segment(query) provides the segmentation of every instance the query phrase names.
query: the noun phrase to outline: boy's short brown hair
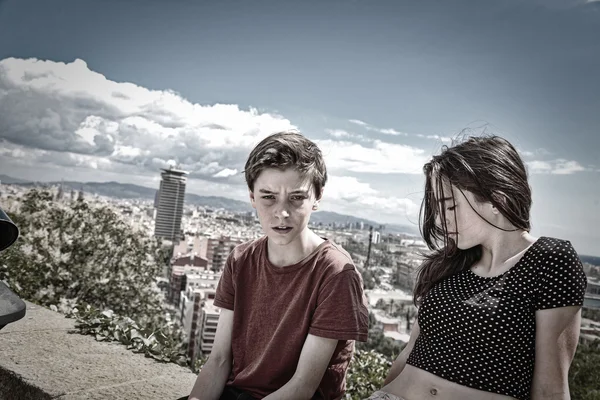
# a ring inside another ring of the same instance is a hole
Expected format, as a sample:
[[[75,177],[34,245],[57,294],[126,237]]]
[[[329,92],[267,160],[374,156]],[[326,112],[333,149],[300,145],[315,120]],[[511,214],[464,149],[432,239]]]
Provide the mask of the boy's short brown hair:
[[[268,168],[276,168],[282,170],[293,168],[310,179],[315,191],[315,195],[318,200],[327,180],[327,172],[321,151],[316,144],[298,132],[294,131],[285,131],[270,135],[257,144],[251,152],[245,165],[245,178],[250,191],[254,191],[254,183],[262,171]]]

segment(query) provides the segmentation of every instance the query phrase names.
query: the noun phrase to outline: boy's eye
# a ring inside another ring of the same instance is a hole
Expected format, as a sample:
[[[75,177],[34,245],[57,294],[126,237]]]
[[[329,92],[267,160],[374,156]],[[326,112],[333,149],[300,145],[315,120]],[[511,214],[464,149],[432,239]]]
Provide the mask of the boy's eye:
[[[307,198],[305,197],[307,196],[293,196],[291,197],[293,201],[301,201]]]
[[[275,198],[273,195],[264,195],[266,196],[262,196],[262,198],[267,200],[271,200]]]
[[[451,206],[447,208],[448,211],[452,211],[457,207],[455,206]]]

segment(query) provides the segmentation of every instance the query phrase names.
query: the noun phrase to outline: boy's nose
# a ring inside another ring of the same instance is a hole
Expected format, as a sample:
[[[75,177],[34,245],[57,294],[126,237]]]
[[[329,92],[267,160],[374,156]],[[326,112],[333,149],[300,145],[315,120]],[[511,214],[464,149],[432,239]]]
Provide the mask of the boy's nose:
[[[290,216],[289,212],[285,209],[280,209],[276,214],[276,216],[282,218],[286,218]]]

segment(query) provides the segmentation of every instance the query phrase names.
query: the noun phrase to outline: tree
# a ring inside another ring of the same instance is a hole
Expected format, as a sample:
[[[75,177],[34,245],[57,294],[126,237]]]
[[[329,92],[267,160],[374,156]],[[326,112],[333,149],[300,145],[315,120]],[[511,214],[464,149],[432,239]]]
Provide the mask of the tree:
[[[600,400],[600,386],[598,383],[598,371],[600,371],[600,339],[588,344],[580,343],[578,347],[569,372],[569,384],[571,395],[573,400]]]
[[[347,390],[346,399],[359,400],[366,399],[374,392],[383,388],[383,382],[392,364],[389,358],[375,351],[366,351],[357,349],[349,366],[347,374]]]
[[[54,201],[52,193],[46,190],[33,189],[26,193],[10,216],[20,229],[22,235],[14,245],[0,255],[0,279],[6,280],[19,296],[42,305],[55,305],[67,309],[75,305],[91,305],[101,310],[110,309],[117,314],[133,318],[139,323],[156,325],[165,324],[165,316],[162,310],[160,290],[156,287],[155,278],[161,275],[164,261],[159,245],[154,238],[133,229],[108,206],[92,206],[83,198],[66,203]]]

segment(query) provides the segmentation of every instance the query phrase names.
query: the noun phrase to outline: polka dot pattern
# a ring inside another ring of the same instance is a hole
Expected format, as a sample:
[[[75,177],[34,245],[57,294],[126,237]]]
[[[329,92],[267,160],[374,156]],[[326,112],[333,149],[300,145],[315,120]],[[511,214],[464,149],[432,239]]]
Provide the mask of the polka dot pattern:
[[[541,236],[526,252],[516,265],[502,275],[491,277],[482,277],[467,269],[438,283],[424,298],[418,314],[420,334],[406,363],[459,384],[481,390],[510,396],[520,399],[529,399],[535,360],[535,314],[537,310],[583,304],[584,295],[587,282],[580,259],[569,241]]]

